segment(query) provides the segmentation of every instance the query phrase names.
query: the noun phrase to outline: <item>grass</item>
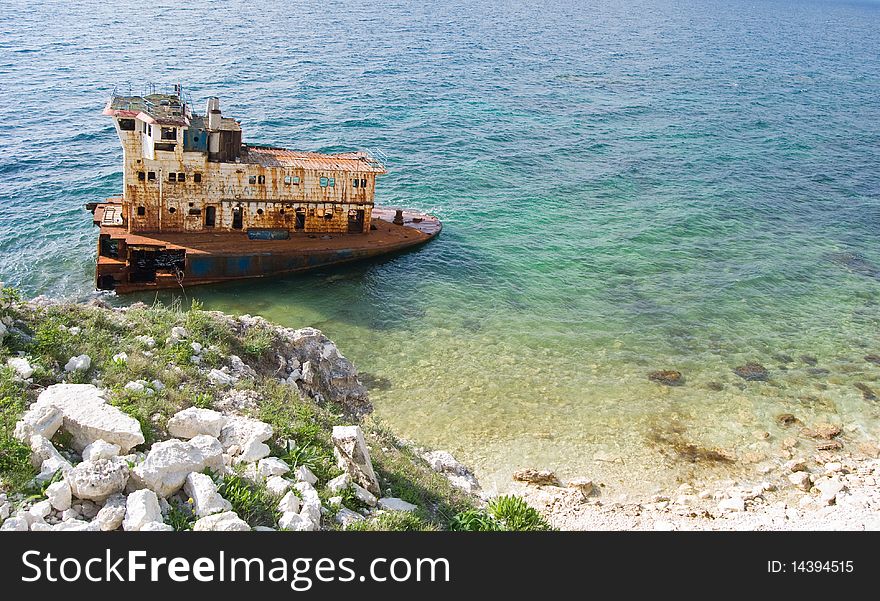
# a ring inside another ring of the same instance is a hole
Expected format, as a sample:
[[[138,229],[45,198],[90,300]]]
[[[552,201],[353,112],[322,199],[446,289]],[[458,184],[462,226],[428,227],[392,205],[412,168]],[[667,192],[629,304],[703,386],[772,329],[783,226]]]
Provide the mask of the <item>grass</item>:
[[[6,488],[14,490],[22,489],[37,474],[30,462],[30,448],[13,437],[13,433],[16,422],[24,411],[27,403],[27,398],[22,384],[15,380],[13,370],[4,366],[0,368],[0,479]]]
[[[219,482],[218,490],[221,496],[229,501],[237,515],[252,527],[259,526],[275,527],[281,515],[277,508],[279,499],[268,492],[264,485],[254,483],[236,474],[226,474]]]
[[[485,510],[469,510],[462,512],[455,516],[450,525],[450,530],[461,531],[548,531],[553,529],[543,516],[519,497],[513,496],[501,496],[493,499],[489,502]]]
[[[386,512],[372,519],[355,522],[349,525],[346,531],[397,531],[416,532],[435,531],[439,530],[437,524],[427,521],[415,514],[408,512]]]

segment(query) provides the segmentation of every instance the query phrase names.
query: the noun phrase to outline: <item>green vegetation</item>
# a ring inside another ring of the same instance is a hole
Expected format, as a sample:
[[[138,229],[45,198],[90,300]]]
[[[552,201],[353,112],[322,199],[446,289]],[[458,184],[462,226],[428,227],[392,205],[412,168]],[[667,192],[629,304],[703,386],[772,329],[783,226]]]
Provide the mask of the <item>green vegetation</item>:
[[[233,509],[241,519],[248,523],[251,527],[262,526],[274,527],[281,516],[277,509],[279,499],[268,492],[264,485],[256,484],[236,474],[228,474],[218,481],[218,490],[221,496],[231,503]]]
[[[450,525],[450,530],[463,531],[547,531],[553,529],[540,513],[520,498],[515,496],[502,496],[491,500],[485,510],[467,510],[456,515]]]
[[[323,501],[335,495],[324,489],[328,481],[340,474],[330,436],[333,426],[351,423],[333,403],[317,404],[277,377],[277,330],[260,323],[244,322],[204,310],[197,302],[187,309],[178,302],[149,306],[137,303],[123,311],[73,303],[41,305],[21,302],[15,290],[1,289],[0,294],[0,320],[13,325],[0,345],[0,490],[21,497],[41,492],[27,489],[37,471],[30,465],[30,449],[12,436],[16,421],[45,387],[61,382],[93,383],[108,391],[108,401],[139,421],[147,442],[136,450],[144,451],[153,442],[167,438],[166,422],[174,413],[188,407],[217,408],[215,404],[233,393],[254,400],[254,407],[243,406],[243,413],[271,424],[275,435],[268,442],[273,454],[293,467],[306,466],[319,478],[316,486]],[[362,423],[384,496],[399,497],[420,507],[416,513],[385,513],[350,528],[361,530],[439,530],[455,527],[463,513],[474,509],[474,498],[451,486],[378,422]],[[253,526],[276,524],[278,500],[263,487],[235,474],[216,479],[222,495],[229,500],[240,517]],[[232,390],[212,385],[207,378],[210,368],[226,366],[232,354],[240,355],[256,372],[255,378],[241,378]],[[191,529],[195,519],[190,504],[174,502],[165,521],[177,530]],[[30,382],[23,381],[5,364],[10,357],[24,355],[35,370]],[[63,370],[69,358],[84,354],[91,358],[90,369],[69,373]],[[364,507],[351,488],[339,493],[345,506],[356,511]],[[177,341],[170,336],[174,326],[186,328],[187,338]],[[53,440],[60,449],[67,447],[62,433]],[[198,354],[191,343],[202,345]]]

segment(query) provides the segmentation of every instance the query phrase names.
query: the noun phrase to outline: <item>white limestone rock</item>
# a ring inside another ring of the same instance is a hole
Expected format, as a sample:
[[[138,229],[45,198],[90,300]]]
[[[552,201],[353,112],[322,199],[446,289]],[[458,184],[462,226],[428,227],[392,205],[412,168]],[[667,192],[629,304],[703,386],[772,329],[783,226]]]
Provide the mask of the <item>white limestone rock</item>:
[[[223,449],[221,444],[216,438],[206,435],[198,435],[188,441],[191,446],[199,450],[202,454],[204,458],[204,466],[216,472],[221,473],[225,473],[225,462],[223,456]]]
[[[46,489],[46,493],[47,499],[53,508],[58,511],[64,511],[70,508],[72,499],[72,492],[69,483],[65,480],[60,480],[49,485]]]
[[[85,371],[89,369],[91,365],[91,360],[90,356],[86,354],[81,354],[83,355],[76,356],[69,359],[64,368],[66,372]]]
[[[328,481],[326,488],[331,493],[339,493],[347,489],[351,484],[351,477],[349,473],[346,472]]]
[[[292,491],[288,491],[281,500],[278,505],[278,510],[283,513],[298,513],[301,508],[300,498]]]
[[[341,507],[334,517],[335,522],[346,528],[353,523],[365,520],[365,517],[345,507]]]
[[[150,349],[156,347],[156,342],[154,338],[149,336],[143,335],[139,335],[135,337],[136,342],[137,341],[147,348]]]
[[[380,494],[379,484],[372,465],[369,452],[361,428],[357,426],[334,426],[332,432],[332,439],[334,446],[334,452],[340,468],[349,473],[354,481],[365,488],[374,495]]]
[[[720,500],[718,503],[718,510],[724,512],[741,512],[745,511],[745,502],[743,498],[735,496],[730,498]]]
[[[212,369],[207,376],[210,383],[216,386],[232,386],[237,382],[238,378],[233,375],[218,369]]]
[[[377,505],[378,501],[377,497],[364,488],[357,484],[351,483],[350,485],[357,499],[363,503],[371,507],[375,507]]]
[[[216,486],[211,478],[205,474],[197,473],[190,473],[186,478],[184,485],[184,490],[189,497],[193,499],[193,505],[195,512],[198,517],[204,517],[208,515],[230,511],[232,507],[231,503],[219,494]]]
[[[378,508],[388,511],[397,511],[412,512],[416,510],[417,506],[398,498],[390,497],[378,499]]]
[[[111,495],[122,492],[125,488],[130,474],[128,465],[122,458],[111,458],[92,461],[83,461],[65,474],[65,479],[69,485],[73,496],[82,499],[97,501],[103,501]]]
[[[122,524],[124,531],[140,531],[143,526],[152,522],[162,522],[162,516],[159,505],[158,498],[155,492],[147,489],[143,489],[131,493],[127,498],[125,515]]]
[[[86,461],[93,461],[101,459],[111,459],[119,455],[120,449],[119,445],[109,443],[99,438],[85,447],[82,452],[82,458]]]
[[[281,496],[286,494],[290,489],[293,483],[280,476],[271,476],[266,481],[266,488],[269,493],[275,496]]]
[[[7,329],[6,325],[1,322],[0,323],[0,343],[1,345],[3,341],[8,333],[8,329]]]
[[[27,521],[23,518],[12,517],[7,519],[6,519],[0,527],[0,531],[29,531],[29,525]]]
[[[53,527],[49,524],[45,522],[35,523],[30,525],[30,531],[35,532],[40,532],[53,531]]]
[[[216,411],[194,407],[190,407],[177,413],[168,420],[167,428],[170,435],[178,438],[189,439],[201,435],[207,435],[218,439],[227,417]]]
[[[16,375],[23,380],[30,379],[34,372],[34,369],[26,358],[20,357],[13,358],[10,358],[7,362],[7,366],[15,371]]]
[[[199,436],[188,442],[173,439],[155,443],[142,463],[136,466],[132,471],[132,478],[137,485],[145,487],[166,498],[181,489],[189,473],[200,472],[204,470],[208,461],[213,461],[215,465],[218,459],[222,467],[222,449],[216,439]],[[204,447],[213,447],[215,454],[212,458],[207,456],[198,443],[204,443]]]
[[[251,529],[247,523],[243,520],[233,511],[226,511],[228,512],[218,513],[203,517],[196,521],[193,527],[193,531],[250,531]]]
[[[300,516],[309,521],[312,525],[314,530],[320,529],[321,520],[321,500],[315,488],[309,482],[298,482],[294,487],[299,493],[301,503]]]
[[[280,459],[275,457],[268,457],[259,460],[258,465],[258,473],[264,477],[277,476],[282,476],[290,471],[290,467],[287,463]]]
[[[166,524],[163,522],[155,521],[157,522],[149,522],[143,525],[140,530],[142,532],[154,531],[155,532],[170,532],[175,530],[171,525]]]
[[[72,445],[75,450],[81,451],[89,444],[100,439],[119,446],[122,453],[126,453],[133,447],[143,443],[144,439],[139,422],[117,408],[107,404],[101,390],[92,385],[82,384],[58,384],[49,387],[41,393],[32,410],[38,407],[49,406],[55,407],[61,411],[63,416],[62,428],[72,436]]]
[[[314,524],[297,513],[293,512],[284,512],[278,522],[278,529],[290,531],[311,531],[315,529]]]
[[[33,466],[40,469],[40,473],[35,479],[38,483],[48,482],[57,472],[66,473],[73,468],[69,461],[60,454],[51,442],[42,436],[38,435],[33,435],[29,440],[32,453],[31,458],[31,462]]]
[[[49,405],[40,405],[36,402],[22,417],[16,424],[14,431],[14,437],[22,442],[28,442],[32,436],[37,435],[47,439],[51,439],[63,423],[63,414],[61,410],[56,407]]]
[[[94,531],[98,530],[97,526],[87,521],[75,519],[71,519],[54,525],[52,528],[53,531]]]
[[[815,486],[818,490],[820,494],[819,500],[822,505],[832,505],[836,503],[839,494],[846,489],[845,483],[836,476],[824,477],[819,479],[815,482]]]
[[[241,452],[235,459],[236,463],[241,462],[251,463],[259,461],[261,459],[268,457],[271,451],[268,445],[255,439],[252,439],[241,448]]]
[[[313,486],[317,483],[318,479],[312,471],[306,466],[302,465],[295,470],[294,475],[297,481],[303,482],[307,482]]]
[[[96,524],[99,530],[104,531],[113,531],[117,530],[122,526],[127,510],[127,498],[122,494],[116,494],[111,496],[105,501],[104,505],[97,513],[92,523]]]
[[[47,500],[36,502],[29,510],[29,514],[33,517],[35,521],[43,521],[52,511],[52,504]]]
[[[171,338],[174,340],[179,340],[187,338],[188,336],[187,330],[184,328],[179,326],[171,327]]]
[[[236,446],[240,449],[244,449],[246,445],[252,441],[264,442],[271,438],[273,431],[271,425],[261,421],[245,417],[237,416],[228,416],[226,422],[221,431],[219,438],[224,450],[228,450],[231,446]]]

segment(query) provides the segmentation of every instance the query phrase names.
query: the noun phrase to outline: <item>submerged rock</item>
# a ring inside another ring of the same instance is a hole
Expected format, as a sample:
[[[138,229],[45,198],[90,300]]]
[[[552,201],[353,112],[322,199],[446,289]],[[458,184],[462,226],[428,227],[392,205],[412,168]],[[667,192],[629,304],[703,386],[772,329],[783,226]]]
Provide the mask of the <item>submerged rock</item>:
[[[814,357],[809,355],[801,355],[800,360],[804,363],[810,366],[815,366],[818,364],[818,360]]]
[[[838,436],[842,433],[841,427],[837,425],[826,423],[821,423],[811,428],[805,428],[801,433],[809,437],[830,440]]]
[[[880,365],[880,355],[874,354],[869,354],[864,356],[864,359],[869,362],[878,365]]]
[[[857,381],[854,385],[857,389],[861,391],[863,396],[864,400],[872,401],[877,399],[877,397],[873,390],[865,384]]]
[[[559,484],[559,480],[553,471],[547,470],[537,470],[528,468],[514,472],[512,476],[513,480],[526,483],[540,486],[547,485],[555,486]]]
[[[793,414],[789,413],[784,413],[776,416],[776,422],[781,426],[786,427],[799,422],[799,421]]]
[[[724,385],[721,383],[716,381],[712,381],[707,384],[706,387],[710,390],[718,392],[722,391],[724,389]]]
[[[672,370],[660,370],[652,372],[648,375],[649,380],[669,386],[678,386],[683,384],[683,377],[680,371]]]
[[[734,369],[734,373],[745,380],[750,381],[765,381],[769,379],[769,371],[761,364],[753,362],[749,362]]]

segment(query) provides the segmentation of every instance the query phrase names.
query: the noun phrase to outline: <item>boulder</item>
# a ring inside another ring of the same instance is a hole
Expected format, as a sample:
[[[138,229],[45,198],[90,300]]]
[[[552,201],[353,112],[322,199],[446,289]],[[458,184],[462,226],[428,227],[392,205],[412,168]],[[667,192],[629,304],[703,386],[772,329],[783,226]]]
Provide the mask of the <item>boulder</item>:
[[[371,507],[375,507],[377,504],[377,497],[367,490],[356,483],[351,483],[350,486],[352,489],[356,498],[363,503]]]
[[[127,501],[125,496],[121,494],[116,494],[109,497],[96,515],[93,521],[101,531],[113,531],[118,529],[122,526],[127,510]]]
[[[7,366],[15,371],[17,376],[24,380],[28,379],[34,374],[34,369],[26,358],[17,357],[15,358],[10,358],[7,362]]]
[[[385,498],[378,499],[378,508],[388,511],[397,511],[412,512],[419,508],[418,507],[401,499],[392,497]]]
[[[334,426],[332,432],[332,441],[334,445],[334,454],[337,459],[340,468],[351,475],[353,481],[359,484],[375,495],[381,494],[378,480],[373,469],[368,448],[364,439],[363,432],[359,426]]]
[[[272,426],[259,420],[238,416],[228,416],[219,437],[224,451],[228,451],[232,447],[237,447],[241,451],[247,448],[250,443],[262,443],[271,438],[273,431]]]
[[[203,517],[196,521],[193,527],[193,531],[251,531],[250,526],[233,511],[226,511],[228,512],[218,513]]]
[[[292,531],[312,531],[315,529],[313,523],[309,520],[294,512],[284,512],[278,522],[278,529]]]
[[[218,439],[227,417],[216,411],[194,407],[190,407],[177,413],[168,420],[167,429],[170,435],[178,438],[189,439],[199,435],[208,435]]]
[[[27,521],[23,518],[13,517],[6,519],[0,527],[0,531],[28,531],[29,525]]]
[[[303,328],[295,331],[285,330],[285,337],[291,348],[291,355],[289,363],[292,367],[291,373],[300,372],[299,385],[306,394],[317,400],[330,400],[340,405],[347,414],[358,419],[371,412],[372,407],[367,390],[359,379],[357,371],[353,364],[341,354],[335,344],[315,328]]]
[[[63,423],[63,413],[56,407],[49,405],[40,405],[35,403],[22,417],[16,424],[14,431],[14,437],[23,442],[28,442],[32,436],[37,435],[47,439],[51,439]]]
[[[292,485],[290,481],[280,476],[270,476],[265,483],[267,491],[272,495],[280,497],[289,491]]]
[[[51,442],[44,437],[39,435],[34,435],[30,437],[31,457],[31,462],[34,467],[40,469],[40,473],[36,478],[37,482],[41,483],[50,480],[58,471],[65,473],[73,468],[70,462],[60,454]]]
[[[573,479],[568,482],[568,488],[572,488],[580,492],[585,497],[589,497],[595,487],[592,479],[582,477]]]
[[[242,447],[239,455],[235,459],[235,463],[251,463],[256,462],[264,458],[268,457],[271,451],[268,445],[255,439],[252,439]]]
[[[319,530],[321,522],[321,501],[317,492],[313,486],[307,482],[299,482],[295,485],[295,489],[300,493],[301,507],[299,515],[310,522],[311,526],[311,530]]]
[[[232,509],[231,503],[220,495],[214,482],[209,476],[199,473],[190,473],[186,478],[184,485],[184,490],[189,497],[193,499],[193,505],[195,513],[199,518],[216,513],[226,512]]]
[[[335,522],[345,528],[346,528],[351,524],[366,519],[361,515],[345,507],[341,507],[334,517]]]
[[[289,465],[281,459],[273,457],[269,457],[259,460],[258,467],[258,473],[264,477],[277,476],[282,476],[290,471]]]
[[[298,513],[301,508],[300,498],[292,491],[288,491],[281,500],[278,505],[278,510],[283,513]]]
[[[48,387],[41,393],[31,411],[48,406],[57,408],[63,415],[62,428],[71,435],[73,448],[80,452],[89,444],[100,439],[119,446],[121,453],[126,453],[133,447],[143,443],[144,439],[139,422],[117,408],[107,404],[101,390],[92,385],[80,384],[59,384]]]
[[[802,471],[797,471],[788,475],[788,480],[797,488],[804,491],[808,491],[811,489],[812,485],[809,473]]]
[[[544,485],[555,486],[560,482],[554,472],[547,470],[524,469],[514,472],[512,476],[513,480],[539,486],[546,486]]]
[[[215,386],[231,386],[235,384],[238,378],[233,375],[218,369],[211,369],[207,377],[208,377],[209,382]]]
[[[125,514],[122,526],[125,531],[140,531],[143,526],[152,522],[163,522],[157,495],[152,490],[142,489],[132,493],[127,497]]]
[[[814,485],[818,490],[820,494],[820,502],[824,505],[832,505],[836,503],[838,495],[845,490],[846,486],[844,482],[840,480],[836,475],[829,477],[824,477],[817,480]]]
[[[222,446],[216,438],[206,435],[198,435],[188,441],[189,445],[199,450],[203,454],[205,467],[209,468],[214,471],[222,473],[225,472],[225,465]]]
[[[184,328],[179,326],[171,327],[170,337],[171,335],[172,340],[179,340],[187,338],[188,336],[187,330]]]
[[[52,528],[53,531],[97,531],[98,529],[97,525],[83,520],[76,519],[73,519],[53,525]]]
[[[745,511],[745,503],[743,498],[739,497],[733,497],[726,499],[722,499],[718,504],[718,510],[724,512],[741,512]]]
[[[143,525],[140,530],[142,532],[154,531],[155,532],[167,532],[174,531],[174,529],[171,525],[158,521],[153,522],[149,522]]]
[[[101,459],[110,459],[118,456],[120,451],[119,445],[109,443],[101,439],[91,443],[84,448],[82,452],[82,458],[86,461],[93,461]]]
[[[307,482],[314,486],[318,481],[317,477],[307,466],[303,465],[295,469],[294,475],[297,481],[303,482]]]
[[[348,488],[351,484],[351,478],[350,473],[346,472],[330,480],[326,486],[327,490],[332,493],[339,493]]]
[[[64,368],[66,372],[85,371],[89,369],[91,365],[91,359],[89,355],[84,354],[76,356],[69,359]]]
[[[437,472],[445,475],[452,485],[469,493],[475,493],[480,490],[480,486],[474,474],[464,465],[459,462],[447,451],[440,450],[423,453],[422,458]]]
[[[71,488],[66,480],[60,480],[49,485],[45,491],[47,499],[55,510],[62,512],[70,508],[72,499],[72,493]]]
[[[66,473],[65,478],[69,485],[73,496],[78,498],[101,502],[111,495],[122,492],[125,488],[129,477],[129,466],[122,458],[111,458],[92,461],[83,461]]]
[[[222,450],[218,441],[209,437],[199,436],[187,442],[174,439],[155,443],[142,463],[136,466],[132,471],[132,478],[137,485],[147,488],[166,498],[181,489],[190,473],[203,471],[210,461],[214,466],[219,459],[222,467]],[[205,448],[215,451],[213,457],[206,456]],[[203,449],[198,443],[203,443]]]

